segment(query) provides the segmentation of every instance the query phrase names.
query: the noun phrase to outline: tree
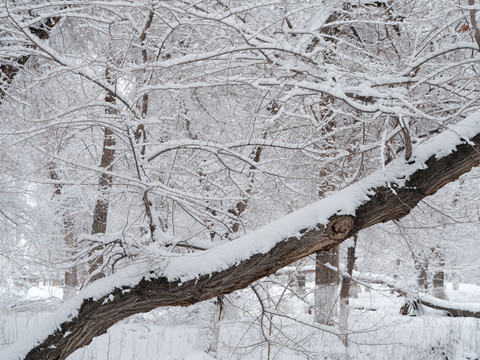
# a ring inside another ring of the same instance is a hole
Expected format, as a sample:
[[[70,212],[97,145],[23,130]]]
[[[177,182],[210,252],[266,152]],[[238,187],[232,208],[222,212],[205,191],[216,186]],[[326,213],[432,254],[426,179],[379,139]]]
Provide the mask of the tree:
[[[386,169],[387,173],[380,171],[332,196],[288,216],[241,239],[218,247],[199,256],[174,258],[166,268],[155,270],[154,261],[149,270],[129,269],[110,278],[102,279],[80,293],[63,319],[50,325],[41,336],[44,340],[36,344],[27,355],[24,347],[19,355],[28,359],[64,359],[75,350],[88,344],[94,337],[103,333],[113,324],[136,313],[148,311],[160,306],[185,306],[237,290],[309,254],[335,246],[360,230],[381,222],[400,218],[408,214],[421,199],[436,192],[439,188],[452,181],[479,164],[480,133],[478,115],[472,115],[454,129],[438,135],[433,143],[426,146],[419,146],[413,154],[415,160],[408,164],[403,160],[394,162]],[[453,136],[458,140],[445,149],[445,141]],[[259,248],[252,247],[260,241],[265,243]],[[387,181],[381,179],[387,174]]]
[[[106,284],[136,267],[145,267],[133,281],[116,283],[125,293],[117,289],[85,301],[76,320],[64,323],[63,330],[47,340],[48,346],[56,344],[51,356],[64,356],[122,317],[160,305],[184,305],[236,290],[312,252],[326,250],[357,232],[379,222],[404,216],[423,198],[478,164],[472,146],[463,143],[454,131],[476,143],[475,117],[447,132],[443,131],[478,110],[476,85],[478,45],[464,26],[476,27],[475,21],[466,22],[471,9],[463,10],[446,0],[434,5],[424,0],[410,6],[398,1],[363,2],[301,1],[260,2],[249,4],[208,0],[194,3],[179,1],[151,4],[134,1],[51,3],[19,1],[7,3],[1,11],[2,33],[2,110],[5,115],[4,153],[13,150],[20,159],[29,159],[30,171],[11,161],[11,174],[22,181],[21,188],[62,185],[64,200],[73,193],[78,205],[71,227],[78,242],[78,267],[84,278],[91,264],[108,276],[89,289]],[[274,243],[233,239],[309,203],[327,185],[351,197],[352,203],[333,195],[339,208],[322,209],[315,221],[306,213],[281,234],[271,228],[262,235]],[[177,257],[210,248],[223,262],[214,269],[177,262]],[[98,328],[86,326],[89,311],[115,314]],[[59,225],[39,242],[46,245],[52,237],[64,240],[64,229]],[[161,266],[170,261],[186,267],[174,276]],[[57,165],[58,181],[44,171],[54,160]],[[61,200],[49,204],[49,213],[61,215]],[[221,251],[239,246],[235,262]],[[166,289],[176,289],[177,301],[168,298]],[[92,231],[93,220],[102,224],[102,231]],[[199,286],[190,281],[190,275],[199,277]],[[455,19],[444,26],[437,19]],[[38,36],[39,28],[49,36]],[[154,300],[145,294],[158,293]],[[24,241],[36,242],[34,235]],[[369,195],[360,186],[372,189]],[[110,161],[100,161],[108,153]],[[177,276],[184,277],[181,287]],[[375,178],[375,185],[365,183]]]

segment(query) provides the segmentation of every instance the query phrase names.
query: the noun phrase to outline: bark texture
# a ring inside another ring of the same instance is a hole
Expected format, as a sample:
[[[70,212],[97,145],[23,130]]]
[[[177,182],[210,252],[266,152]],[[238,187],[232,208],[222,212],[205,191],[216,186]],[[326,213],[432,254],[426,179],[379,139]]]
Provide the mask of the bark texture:
[[[333,271],[323,265],[328,264],[337,268],[339,267],[339,246],[337,245],[326,251],[317,252],[316,256],[315,279],[315,290],[314,297],[315,319],[318,323],[328,325],[333,325],[335,319],[338,315],[338,295],[339,275],[337,271]]]
[[[347,274],[350,276],[343,276],[341,285],[340,294],[340,305],[339,324],[341,329],[342,335],[342,340],[345,346],[348,346],[348,322],[350,311],[349,300],[352,280],[352,276],[356,258],[355,253],[358,235],[356,233],[353,237],[353,242],[352,246],[349,246],[347,252]]]
[[[64,242],[70,250],[69,255],[75,262],[77,242],[73,232],[73,222],[70,215],[64,213],[61,215],[63,223],[65,235]],[[64,294],[63,296],[64,300],[72,297],[76,294],[76,290],[78,286],[78,271],[77,266],[73,265],[65,270],[64,281]],[[55,181],[57,181],[54,186],[55,192],[54,191],[55,196],[61,196],[62,194],[63,185],[59,182],[60,178],[56,170],[56,164],[52,161],[49,166],[50,168],[50,178]]]
[[[1,104],[6,94],[8,88],[19,71],[26,63],[29,59],[31,55],[24,55],[17,58],[9,59],[8,63],[0,64],[0,104]],[[29,28],[30,32],[35,35],[42,40],[46,40],[49,38],[51,29],[60,21],[61,17],[50,17],[45,19],[41,22],[30,27]]]
[[[115,157],[115,145],[116,143],[114,131],[109,127],[105,127],[100,167],[105,169],[105,172],[102,172],[99,179],[99,195],[96,202],[93,214],[92,234],[105,234],[106,230],[109,204],[109,190],[112,185],[112,176],[106,172],[111,172],[113,168],[113,164]],[[102,267],[104,262],[102,250],[104,245],[97,245],[91,250],[91,254],[99,251],[100,255],[95,256],[89,262],[89,273],[93,274],[90,279],[91,282],[103,277]],[[106,115],[114,118],[119,115],[116,106],[116,95],[109,90],[105,97],[105,102],[112,105],[105,110]],[[115,82],[111,76],[108,67],[105,74],[108,83],[114,86]]]
[[[425,197],[433,194],[440,188],[480,164],[480,134],[469,140],[476,145],[461,144],[450,154],[439,159],[433,156],[426,161],[425,167],[413,173],[403,187],[388,185],[371,189],[371,198],[357,209],[354,216],[333,216],[327,226],[319,225],[313,230],[303,229],[298,236],[285,239],[266,253],[256,254],[234,266],[224,270],[202,276],[195,280],[185,282],[171,281],[164,277],[144,279],[134,286],[127,288],[117,288],[111,293],[97,300],[89,299],[84,300],[76,316],[59,325],[58,329],[28,353],[24,359],[65,359],[77,349],[89,344],[94,337],[104,334],[110,326],[123,319],[140,312],[146,312],[161,306],[186,306],[244,288],[253,282],[271,274],[293,262],[318,251],[326,251],[361,230],[376,224],[405,216]]]

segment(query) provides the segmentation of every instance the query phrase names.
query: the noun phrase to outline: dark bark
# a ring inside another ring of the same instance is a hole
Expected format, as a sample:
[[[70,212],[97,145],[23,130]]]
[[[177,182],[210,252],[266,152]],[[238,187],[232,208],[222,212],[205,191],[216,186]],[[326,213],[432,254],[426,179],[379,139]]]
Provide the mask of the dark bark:
[[[475,9],[470,9],[470,19],[473,35],[474,38],[478,46],[480,47],[480,31],[476,20],[476,16],[477,10]],[[468,0],[468,5],[472,7],[475,5],[475,0]]]
[[[126,288],[119,288],[96,300],[86,298],[75,316],[59,325],[58,329],[29,352],[25,359],[64,359],[76,350],[89,344],[94,337],[104,334],[108,328],[119,321],[137,313],[146,312],[161,306],[187,306],[244,288],[253,282],[271,274],[293,262],[318,251],[325,251],[347,239],[357,232],[376,224],[404,217],[425,197],[433,194],[443,186],[480,164],[480,134],[469,140],[474,146],[463,143],[448,155],[440,158],[432,156],[427,160],[424,167],[414,172],[402,188],[393,184],[370,189],[370,199],[357,208],[353,216],[333,216],[327,226],[319,225],[314,229],[305,229],[295,236],[278,243],[269,252],[256,254],[245,260],[224,270],[201,276],[196,279],[184,282],[170,281],[162,276],[151,278],[148,275],[136,285]]]
[[[100,193],[97,199],[93,213],[92,234],[105,234],[106,230],[109,204],[108,192],[112,185],[112,177],[108,172],[112,172],[115,155],[115,147],[116,142],[113,131],[110,127],[105,127],[104,132],[104,136],[100,166],[101,168],[106,169],[101,174],[99,180],[99,189]],[[100,244],[91,250],[91,254],[95,256],[89,263],[89,273],[94,274],[90,279],[90,283],[105,276],[101,270],[104,260],[101,252],[103,248]],[[115,108],[116,102],[116,96],[109,90],[105,96],[105,100],[110,106],[105,111],[107,115],[116,116],[119,111]],[[105,74],[109,85],[114,85],[116,81],[112,80],[108,67]],[[99,255],[93,254],[98,252]]]
[[[339,284],[339,275],[337,271],[333,271],[321,265],[328,263],[334,267],[338,268],[339,258],[339,252],[338,246],[333,246],[330,250],[317,253],[316,258],[316,284],[325,285]]]
[[[140,156],[140,160],[136,160],[137,166],[138,178],[142,181],[142,173],[145,174],[145,170],[143,166],[145,159],[147,134],[144,123],[142,122],[137,127],[135,130],[134,136],[136,143],[141,145]],[[155,241],[155,233],[160,224],[157,214],[155,210],[155,205],[153,201],[149,199],[148,191],[144,191],[143,200],[145,211],[149,221],[149,228],[152,241]],[[148,56],[147,49],[145,45],[147,34],[153,22],[154,12],[150,11],[142,31],[139,37],[140,45],[142,49],[141,53],[143,62],[145,65],[148,61]],[[141,110],[141,120],[145,120],[148,114],[149,98],[149,93],[144,93],[140,102],[139,106]],[[150,79],[144,78],[144,85],[148,85]],[[135,153],[135,146],[131,146],[135,157],[137,156]]]
[[[248,199],[244,200],[236,203],[234,207],[227,211],[236,217],[236,218],[231,227],[231,233],[236,234],[240,230],[241,222],[241,216],[247,208],[248,203]],[[254,170],[257,168],[253,164],[249,166],[250,171],[247,177],[250,179],[248,188],[244,191],[250,196],[253,190],[254,178]],[[263,149],[263,147],[259,146],[252,150],[252,153],[249,155],[253,162],[258,163],[260,160]],[[267,136],[267,132],[264,132],[261,138],[265,140]],[[276,114],[273,106],[270,110],[273,115]],[[277,113],[279,108],[276,109]]]
[[[102,193],[96,203],[93,219],[92,230],[92,234],[96,234],[105,233],[106,229],[108,210],[108,199],[106,199],[103,193],[107,191],[112,186],[112,176],[105,172],[100,175],[99,182],[99,188],[101,193]],[[113,167],[113,163],[115,152],[113,148],[115,145],[115,140],[113,131],[107,127],[104,130],[104,136],[102,156],[100,167],[104,168],[107,171],[111,171]]]
[[[331,325],[334,323],[333,318],[338,315],[337,300],[338,295],[339,275],[338,271],[334,271],[324,266],[326,263],[337,268],[339,267],[339,246],[337,245],[331,248],[327,251],[319,251],[316,255],[315,278],[315,292],[314,296],[315,308],[315,317],[316,321],[322,324]]]
[[[347,298],[346,303],[348,306],[348,299],[350,295],[351,280],[356,259],[355,254],[357,239],[357,234],[355,234],[353,238],[354,238],[354,245],[349,247],[347,251],[347,272],[349,276],[344,276],[342,279],[340,294],[340,299],[343,300]]]
[[[339,324],[341,328],[342,333],[342,341],[344,346],[348,346],[348,323],[350,311],[349,303],[350,291],[352,280],[352,276],[356,258],[355,259],[355,254],[357,239],[357,233],[353,237],[353,246],[349,246],[347,252],[347,276],[343,275],[340,291],[340,307]]]
[[[23,55],[16,58],[10,59],[8,64],[4,64],[0,65],[0,104],[1,104],[8,88],[19,71],[22,67],[29,59],[31,55]],[[45,40],[49,38],[51,29],[60,21],[60,17],[50,17],[36,25],[29,28],[30,32],[35,35],[41,40]]]

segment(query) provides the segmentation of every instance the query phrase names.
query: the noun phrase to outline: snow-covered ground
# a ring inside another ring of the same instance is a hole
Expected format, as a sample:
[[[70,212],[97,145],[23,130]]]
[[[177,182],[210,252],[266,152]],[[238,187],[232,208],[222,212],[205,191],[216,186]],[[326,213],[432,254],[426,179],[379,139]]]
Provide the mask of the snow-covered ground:
[[[339,339],[339,328],[315,325],[309,304],[313,303],[313,294],[308,286],[306,294],[297,296],[287,291],[282,298],[283,288],[269,284],[271,297],[263,302],[266,313],[262,318],[260,304],[251,290],[244,290],[242,296],[231,294],[224,302],[224,317],[217,326],[213,321],[216,305],[210,301],[186,308],[164,308],[133,317],[114,326],[104,335],[94,340],[91,345],[76,352],[68,359],[75,360],[156,360],[267,359],[270,350],[270,359],[288,360],[313,359],[478,359],[480,355],[480,320],[471,318],[455,318],[442,316],[432,311],[421,317],[400,316],[399,311],[405,300],[381,285],[375,285],[370,289],[362,288],[357,299],[351,299],[349,346],[345,347]],[[11,307],[0,312],[0,349],[4,348],[38,325],[48,314],[44,309],[57,306],[56,298],[61,297],[61,288],[33,287],[29,291],[25,300],[33,304]],[[478,302],[480,298],[480,285],[460,284],[459,290],[455,291],[448,285],[447,292],[449,299],[456,302]],[[37,306],[49,297],[49,305]],[[218,338],[218,349],[213,345]]]

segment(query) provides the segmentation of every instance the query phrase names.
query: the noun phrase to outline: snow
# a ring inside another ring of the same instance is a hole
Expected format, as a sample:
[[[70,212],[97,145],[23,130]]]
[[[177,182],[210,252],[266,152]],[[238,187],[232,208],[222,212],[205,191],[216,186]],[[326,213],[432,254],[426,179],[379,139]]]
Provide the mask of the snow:
[[[34,329],[25,334],[21,339],[7,349],[0,351],[0,359],[5,360],[23,358],[30,349],[36,344],[40,342],[57,329],[61,323],[73,318],[78,314],[78,311],[84,299],[92,298],[96,300],[113,291],[115,288],[125,286],[133,286],[139,282],[145,275],[145,268],[138,266],[133,266],[122,270],[106,278],[100,279],[84,289],[76,296],[63,304],[53,313]]]
[[[278,243],[289,237],[295,236],[303,229],[315,229],[318,224],[326,225],[330,217],[334,215],[354,215],[357,208],[369,199],[369,195],[375,187],[396,184],[401,187],[414,172],[425,167],[425,163],[433,154],[438,158],[448,155],[460,144],[471,138],[480,132],[480,113],[475,113],[441,134],[418,146],[414,149],[409,165],[402,159],[397,159],[381,170],[375,172],[361,181],[346,188],[328,197],[289,214],[278,220],[273,222],[234,241],[218,247],[199,253],[189,254],[169,259],[167,266],[158,273],[172,281],[177,280],[186,281],[230,267],[243,261],[258,253],[266,253]]]
[[[358,297],[351,299],[351,312],[349,322],[349,338],[352,342],[349,348],[343,347],[337,335],[339,329],[335,327],[319,327],[312,322],[313,315],[308,313],[306,305],[300,297],[293,295],[283,298],[278,309],[270,303],[273,320],[278,319],[277,325],[282,324],[280,329],[273,328],[270,338],[272,342],[272,358],[276,360],[300,360],[320,358],[349,358],[361,360],[405,359],[412,360],[443,358],[435,355],[441,350],[451,359],[478,359],[480,346],[480,320],[469,318],[454,318],[441,316],[433,312],[421,317],[400,316],[398,311],[405,299],[391,293],[389,289],[379,284],[373,284],[368,288],[362,287]],[[106,334],[93,340],[92,344],[75,352],[67,360],[95,359],[140,360],[186,360],[237,359],[254,360],[266,358],[266,345],[259,330],[258,316],[261,310],[259,303],[251,298],[247,289],[240,296],[230,297],[225,309],[225,317],[219,323],[219,343],[217,352],[209,352],[213,338],[211,317],[216,307],[212,300],[186,308],[159,309],[146,314],[138,315],[123,321],[110,328]],[[0,324],[0,345],[20,338],[44,321],[47,314],[24,312],[8,315],[2,314]],[[469,301],[480,297],[480,285],[460,284],[460,291],[454,291],[448,283],[447,295],[456,302]],[[296,351],[284,345],[282,334],[290,337],[302,351]],[[267,291],[277,302],[283,291],[282,286],[274,286]],[[307,282],[306,303],[312,303],[313,297],[311,291],[314,285],[312,280]],[[281,315],[290,315],[289,319]]]
[[[431,304],[435,306],[459,310],[462,311],[467,311],[480,313],[480,302],[467,302],[464,298],[460,297],[460,301],[453,301],[440,299],[435,297],[418,292],[414,293],[414,292],[398,284],[397,280],[388,276],[377,274],[361,273],[357,271],[353,271],[353,278],[357,280],[383,284],[392,286],[394,289],[402,291],[413,298],[417,298],[424,302]],[[469,293],[474,293],[476,289],[475,287],[470,289]],[[336,268],[328,265],[325,265],[333,269],[331,270],[336,270]],[[415,288],[415,283],[413,284]]]
[[[236,240],[203,252],[168,257],[164,262],[154,257],[142,264],[137,264],[119,271],[113,275],[99,280],[83,290],[74,298],[64,304],[35,330],[18,342],[0,353],[0,359],[4,360],[21,358],[35,344],[41,341],[63,322],[75,317],[84,299],[92,298],[96,300],[108,294],[116,288],[135,286],[143,278],[152,276],[150,271],[155,270],[155,276],[164,276],[170,281],[179,280],[183,282],[226,269],[245,260],[258,253],[265,253],[287,238],[299,235],[301,229],[315,229],[318,224],[326,225],[332,215],[354,215],[357,208],[368,200],[373,188],[394,184],[402,186],[414,172],[425,167],[425,161],[434,155],[438,158],[450,154],[456,147],[480,132],[480,113],[475,113],[437,136],[415,147],[409,163],[402,159],[393,160],[389,165],[358,182],[328,197],[289,214],[278,220]]]
[[[215,359],[215,358],[204,352],[200,350],[196,350],[188,354],[184,357],[184,360],[208,360]]]
[[[480,313],[480,303],[456,303],[449,301],[436,298],[431,296],[426,295],[422,295],[421,294],[420,299],[429,303],[436,306],[450,308],[458,310],[467,311],[478,313]]]
[[[54,298],[61,300],[63,297],[63,289],[56,287],[39,285],[37,286],[32,286],[32,287],[28,289],[27,296],[26,296],[28,300],[32,301],[36,300],[40,300]]]
[[[333,7],[322,7],[314,13],[309,20],[309,27],[308,27],[311,32],[315,32],[317,31],[324,26],[328,18],[331,14],[334,9]]]

